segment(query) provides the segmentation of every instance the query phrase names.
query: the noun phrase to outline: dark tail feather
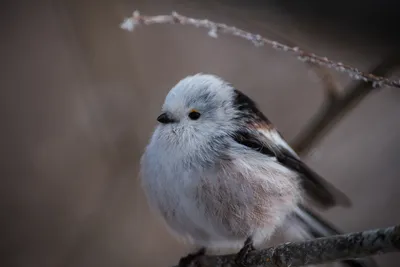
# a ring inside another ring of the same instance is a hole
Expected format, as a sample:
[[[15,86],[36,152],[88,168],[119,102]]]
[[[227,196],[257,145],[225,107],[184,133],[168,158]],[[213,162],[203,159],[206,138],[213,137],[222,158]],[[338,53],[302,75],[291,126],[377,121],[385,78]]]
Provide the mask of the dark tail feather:
[[[335,206],[350,207],[351,203],[350,199],[342,192],[337,188],[319,175],[310,168],[303,162],[290,153],[283,151],[281,151],[283,155],[278,156],[278,160],[285,166],[289,168],[298,172],[301,178],[302,186],[305,190],[306,195],[319,207],[325,209],[331,208]]]
[[[291,226],[296,226],[296,234],[297,236],[301,235],[301,239],[310,239],[323,237],[342,234],[336,228],[327,222],[322,218],[309,209],[301,205],[295,212],[293,219],[294,221],[291,222]],[[346,266],[353,267],[377,267],[379,266],[374,259],[370,258],[365,258],[361,259],[354,259],[341,261],[341,264]]]

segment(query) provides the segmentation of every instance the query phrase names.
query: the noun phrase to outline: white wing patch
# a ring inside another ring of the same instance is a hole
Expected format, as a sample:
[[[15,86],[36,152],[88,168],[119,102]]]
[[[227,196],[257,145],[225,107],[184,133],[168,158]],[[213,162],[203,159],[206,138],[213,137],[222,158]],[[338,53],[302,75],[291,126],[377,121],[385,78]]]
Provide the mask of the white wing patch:
[[[299,159],[299,157],[296,152],[295,152],[275,129],[268,129],[258,128],[257,130],[270,141],[273,145],[278,147],[282,147],[288,151],[294,156],[298,159]]]

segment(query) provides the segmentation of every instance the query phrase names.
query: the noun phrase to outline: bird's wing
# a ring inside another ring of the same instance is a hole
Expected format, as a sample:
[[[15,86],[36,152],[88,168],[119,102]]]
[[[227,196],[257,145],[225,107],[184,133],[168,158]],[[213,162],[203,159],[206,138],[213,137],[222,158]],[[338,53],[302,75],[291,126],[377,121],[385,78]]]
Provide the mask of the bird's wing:
[[[238,100],[244,120],[245,128],[234,133],[233,139],[240,144],[257,151],[263,154],[275,157],[280,164],[299,173],[302,180],[302,185],[308,197],[309,197],[323,208],[329,208],[338,205],[347,207],[351,205],[351,202],[346,195],[320,176],[301,161],[299,157],[287,143],[278,131],[274,128],[272,124],[258,108],[252,100],[239,91],[236,91],[240,99]],[[251,116],[251,119],[245,118],[247,116]]]

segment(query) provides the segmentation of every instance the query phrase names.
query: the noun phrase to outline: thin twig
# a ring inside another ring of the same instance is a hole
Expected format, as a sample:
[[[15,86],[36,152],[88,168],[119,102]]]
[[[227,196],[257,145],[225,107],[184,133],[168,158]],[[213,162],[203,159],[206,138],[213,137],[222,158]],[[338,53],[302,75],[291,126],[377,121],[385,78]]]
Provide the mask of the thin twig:
[[[170,15],[166,15],[148,16],[140,15],[139,11],[134,11],[131,18],[126,18],[120,26],[123,29],[131,31],[138,25],[165,24],[172,24],[191,25],[197,27],[201,27],[209,29],[209,36],[216,38],[219,32],[224,33],[243,38],[252,42],[257,46],[269,45],[276,49],[288,52],[291,52],[296,55],[299,60],[306,62],[310,62],[332,68],[338,71],[347,73],[350,77],[356,80],[361,80],[365,82],[371,82],[374,88],[375,87],[387,86],[400,88],[400,80],[391,80],[387,78],[370,73],[363,72],[349,65],[334,61],[303,50],[298,47],[293,47],[265,38],[258,34],[254,34],[222,23],[216,23],[206,19],[197,19],[184,16],[174,12]]]
[[[337,99],[339,95],[339,87],[329,69],[322,65],[317,64],[312,62],[307,62],[307,65],[314,73],[320,80],[320,81],[323,85],[323,89],[325,90],[326,96],[327,101],[329,102]],[[288,39],[288,38],[281,35],[279,35],[279,39],[285,43],[289,46],[294,47],[298,47],[298,45],[292,40]],[[275,35],[277,35],[276,32]]]
[[[300,154],[305,154],[316,142],[320,140],[325,133],[342,118],[349,109],[353,107],[368,95],[373,89],[371,82],[360,82],[347,89],[343,95],[332,99],[327,99],[315,116],[305,128],[305,130],[298,135],[291,145],[296,152]],[[400,60],[397,56],[389,56],[371,71],[380,75],[386,75],[399,64]]]
[[[247,258],[245,264],[250,267],[292,267],[328,263],[336,261],[370,256],[378,254],[400,251],[400,225],[393,227],[371,230],[360,232],[320,238],[303,242],[289,242],[270,248],[251,252]],[[234,261],[235,254],[230,255],[216,256],[205,256],[198,260],[202,267],[232,267],[237,266]]]

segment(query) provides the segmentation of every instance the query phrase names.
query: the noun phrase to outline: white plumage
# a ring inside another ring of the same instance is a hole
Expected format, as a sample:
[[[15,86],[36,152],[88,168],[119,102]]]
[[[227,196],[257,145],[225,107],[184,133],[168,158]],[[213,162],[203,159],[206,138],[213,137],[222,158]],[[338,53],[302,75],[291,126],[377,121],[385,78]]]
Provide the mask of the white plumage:
[[[217,76],[204,74],[197,74],[185,78],[177,83],[167,95],[158,119],[160,123],[155,130],[141,160],[141,181],[150,206],[162,219],[171,231],[178,237],[202,248],[221,251],[242,248],[241,252],[246,248],[245,241],[257,245],[265,242],[283,222],[295,223],[297,217],[302,223],[302,227],[312,235],[318,233],[324,234],[332,231],[319,231],[327,226],[323,221],[308,210],[302,209],[303,199],[311,200],[326,209],[338,205],[349,206],[350,202],[347,197],[310,169],[303,163],[278,132],[250,98]],[[291,213],[291,220],[286,220]]]
[[[294,208],[300,199],[300,192],[296,173],[277,163],[275,158],[260,153],[235,142],[230,135],[240,126],[232,123],[237,113],[233,105],[234,92],[231,86],[215,76],[209,75],[195,75],[182,80],[168,93],[162,111],[172,113],[180,122],[158,125],[142,158],[142,182],[151,207],[159,213],[173,232],[199,246],[222,248],[241,247],[248,236],[253,236],[256,244],[265,240]],[[187,115],[191,109],[199,110],[203,118],[192,122]],[[208,99],[203,97],[208,94]]]

